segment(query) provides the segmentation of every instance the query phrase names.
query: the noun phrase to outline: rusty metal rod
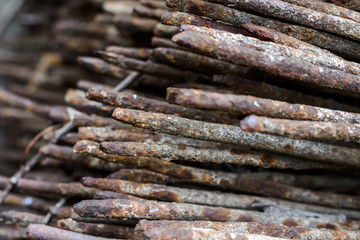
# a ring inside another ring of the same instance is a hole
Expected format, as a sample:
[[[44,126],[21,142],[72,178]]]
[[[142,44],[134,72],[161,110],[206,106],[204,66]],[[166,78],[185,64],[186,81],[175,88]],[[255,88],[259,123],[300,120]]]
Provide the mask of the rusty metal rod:
[[[261,150],[280,153],[318,161],[333,162],[341,163],[347,165],[358,166],[358,157],[360,153],[358,149],[339,146],[303,140],[298,140],[258,133],[249,133],[245,132],[238,127],[228,125],[209,123],[177,117],[176,116],[157,113],[147,113],[142,111],[116,108],[113,114],[114,118],[122,122],[156,132],[164,133],[202,140],[236,144]],[[334,165],[334,169],[340,167]]]
[[[258,16],[220,5],[200,0],[185,0],[181,1],[173,0],[167,0],[166,2],[169,7],[185,12],[203,16],[222,21],[239,27],[243,24],[253,24],[271,28],[288,35],[338,54],[342,56],[346,56],[355,59],[360,59],[357,53],[360,48],[360,44],[355,41],[348,40],[344,38],[313,29],[301,26],[286,23]]]
[[[172,114],[188,118],[206,121],[211,122],[217,122],[231,124],[235,124],[237,120],[218,114],[215,112],[203,110],[199,110],[170,104],[164,101],[149,98],[145,97],[129,92],[123,92],[117,94],[109,91],[92,88],[87,91],[87,98],[91,100],[101,102],[112,106],[125,108],[129,108],[147,111],[150,112],[159,112],[168,114]]]
[[[182,160],[196,162],[209,162],[218,164],[225,163],[254,166],[266,168],[291,169],[303,170],[304,169],[330,169],[334,166],[317,162],[316,162],[274,154],[258,151],[253,151],[242,148],[216,148],[196,147],[188,145],[162,144],[147,142],[102,142],[99,148],[106,149],[106,153],[125,156],[133,156],[156,157],[167,161]]]
[[[302,121],[278,119],[250,115],[241,121],[240,124],[242,130],[250,132],[258,132],[271,134],[283,136],[292,138],[301,139],[333,141],[350,141],[360,143],[360,125],[358,124],[329,123],[324,122]]]
[[[146,219],[177,220],[201,220],[227,222],[258,222],[266,224],[282,224],[290,221],[293,223],[306,228],[315,228],[319,224],[331,224],[340,229],[355,229],[360,225],[356,223],[350,228],[343,227],[339,221],[327,222],[328,219],[293,217],[273,214],[269,214],[228,208],[214,207],[184,203],[166,202],[162,202],[147,200],[138,201],[117,199],[118,200],[84,200],[73,205],[73,207],[76,213],[83,217],[99,217],[113,218]]]
[[[84,140],[77,143],[74,147],[74,151],[80,154],[95,156],[105,160],[118,162],[133,166],[150,170],[159,173],[185,180],[183,181],[225,189],[230,189],[238,191],[244,191],[244,187],[242,186],[243,180],[240,175],[228,172],[214,171],[180,165],[155,158],[135,157],[128,157],[106,154],[99,149],[99,143]],[[280,205],[301,210],[319,212],[339,214],[346,214],[350,216],[355,216],[354,218],[359,219],[359,212],[345,209],[336,209],[319,206],[289,202],[276,199],[264,198],[252,197],[248,196],[243,199],[243,201],[245,208],[251,207],[254,202],[259,202],[271,205]],[[274,192],[272,186],[269,186],[267,190]],[[263,183],[260,183],[258,187],[260,190]],[[265,179],[263,182],[267,182]],[[265,191],[267,187],[264,187]]]
[[[31,224],[27,227],[26,236],[28,239],[37,240],[49,240],[47,239],[60,240],[68,239],[77,240],[81,240],[85,239],[92,240],[115,240],[115,238],[105,238],[92,236],[74,232],[60,229],[55,227],[52,227],[40,224]]]
[[[288,78],[293,81],[303,83],[310,87],[314,87],[344,95],[348,95],[356,97],[360,96],[359,76],[333,69],[322,67],[291,58],[278,56],[271,54],[259,51],[235,44],[207,37],[199,33],[189,32],[186,31],[174,36],[172,40],[177,44],[188,47],[195,51],[215,57],[231,63],[253,67],[253,68],[267,72],[275,76]]]
[[[333,33],[359,41],[360,39],[360,25],[356,22],[348,19],[317,11],[307,8],[288,3],[284,1],[276,0],[237,0],[234,7],[241,10],[254,11],[258,13],[263,15],[280,19],[324,31]]]
[[[222,75],[227,74],[231,74],[242,75],[247,73],[248,68],[244,67],[243,68],[223,61],[211,58],[190,52],[169,48],[157,48],[153,50],[152,55],[153,57],[163,63],[186,69],[194,72],[198,72],[206,74],[220,74]]]
[[[174,104],[183,105],[198,108],[202,108],[214,110],[220,110],[240,113],[244,115],[253,114],[276,118],[299,120],[307,120],[323,122],[331,122],[352,124],[356,124],[360,123],[360,114],[310,106],[309,105],[291,104],[286,102],[273,100],[264,98],[260,98],[244,95],[227,94],[215,92],[193,89],[167,88],[167,101]]]
[[[167,11],[162,14],[161,21],[164,24],[177,26],[184,25],[191,25],[205,27],[222,30],[225,31],[237,34],[244,34],[247,32],[239,28],[235,27],[231,25],[215,21],[210,19],[199,17],[199,16],[186,13],[182,12],[171,11]]]
[[[106,224],[101,224],[81,222],[77,222],[70,218],[65,219],[57,220],[57,227],[62,229],[84,234],[108,238],[113,238],[130,239],[134,238],[134,229],[130,227],[114,225]]]
[[[158,76],[166,77],[178,80],[183,80],[181,79],[187,78],[192,79],[190,80],[195,81],[200,77],[193,73],[187,71],[183,71],[166,65],[157,63],[150,61],[143,61],[133,58],[129,58],[109,52],[98,51],[97,53],[101,58],[110,63],[125,69],[136,71],[138,71],[142,73],[151,74]]]
[[[300,51],[299,49],[283,45],[271,42],[263,41],[252,37],[248,37],[241,34],[235,34],[220,30],[208,28],[192,26],[190,25],[182,25],[179,31],[190,31],[203,34],[207,36],[212,37],[221,41],[229,42],[237,45],[272,54],[279,56],[287,57],[301,61],[303,61],[327,68],[340,70],[349,73],[357,75],[360,73],[360,64],[353,62],[347,61],[340,57],[334,54],[326,53],[322,51],[315,52],[302,49]]]
[[[238,233],[257,234],[288,239],[328,239],[338,238],[341,239],[353,239],[357,238],[359,234],[356,232],[331,229],[332,225],[329,225],[327,229],[326,228],[314,229],[307,229],[296,226],[282,226],[271,224],[265,224],[254,222],[236,222],[230,223],[203,221],[185,221],[163,220],[156,220],[152,221],[146,220],[141,220],[135,229],[137,232],[141,232],[155,228],[166,228],[175,229],[179,228],[202,229],[210,229],[232,233]]]
[[[182,240],[189,239],[210,239],[208,240],[217,239],[222,239],[226,240],[237,239],[260,240],[280,240],[284,238],[271,237],[257,234],[232,233],[225,232],[221,231],[217,231],[210,229],[196,229],[178,228],[174,229],[170,228],[154,228],[147,230],[143,233],[145,239],[155,239],[159,240],[174,239],[174,238]]]
[[[342,103],[331,99],[327,99],[317,96],[310,95],[304,92],[297,91],[281,87],[264,82],[255,81],[251,80],[241,77],[233,75],[214,75],[213,80],[214,81],[221,84],[231,88],[235,93],[246,95],[251,95],[257,97],[265,98],[269,98],[275,100],[283,101],[291,103],[296,103],[303,104],[325,108],[350,112],[360,112],[359,108]]]

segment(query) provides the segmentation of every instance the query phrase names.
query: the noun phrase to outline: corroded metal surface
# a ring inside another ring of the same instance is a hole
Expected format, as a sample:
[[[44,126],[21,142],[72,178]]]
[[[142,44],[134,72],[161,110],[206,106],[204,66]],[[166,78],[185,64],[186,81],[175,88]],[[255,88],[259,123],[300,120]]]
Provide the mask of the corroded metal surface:
[[[63,229],[84,234],[95,236],[98,236],[108,238],[119,238],[126,239],[133,238],[134,236],[134,229],[130,227],[120,226],[116,225],[102,224],[89,223],[83,222],[79,222],[75,221],[70,218],[67,219],[57,220],[57,227]]]
[[[193,50],[208,55],[236,64],[250,66],[256,69],[265,71],[279,77],[283,77],[302,83],[307,84],[308,86],[317,87],[329,91],[329,89],[343,95],[348,95],[358,97],[360,91],[359,76],[343,72],[338,70],[322,67],[291,58],[279,56],[259,51],[235,44],[207,37],[199,33],[189,32],[186,31],[176,35],[173,37],[173,41],[180,45],[188,47]]]
[[[26,235],[28,239],[39,240],[48,240],[46,239],[61,240],[67,239],[78,240],[86,239],[93,240],[101,240],[112,239],[110,238],[105,238],[92,236],[78,233],[60,229],[55,227],[52,227],[40,224],[30,224],[27,229]],[[111,238],[114,239],[116,238]]]
[[[244,115],[253,114],[276,118],[281,118],[297,120],[307,120],[327,122],[332,122],[352,124],[356,124],[360,123],[360,114],[310,106],[309,105],[293,104],[281,101],[277,101],[264,98],[260,98],[244,95],[226,94],[195,89],[167,88],[167,101],[174,104],[183,105],[192,107],[216,110],[225,110],[240,113]]]
[[[226,116],[222,116],[214,112],[204,110],[200,110],[179,106],[165,102],[160,100],[152,99],[128,92],[124,92],[117,94],[109,91],[92,88],[87,91],[87,98],[91,100],[99,101],[109,105],[124,108],[128,108],[142,110],[150,112],[157,112],[169,114],[195,119],[202,120],[210,122],[218,122],[223,123],[234,124],[238,121],[236,119],[232,119]]]
[[[317,228],[317,225],[330,224],[339,229],[343,229],[343,227],[340,223],[335,221],[329,222],[325,219],[310,218],[292,217],[248,211],[228,208],[214,207],[199,205],[182,203],[166,202],[162,202],[146,200],[139,201],[125,200],[84,200],[78,203],[73,206],[76,213],[83,217],[114,218],[146,219],[183,220],[201,220],[225,222],[258,222],[268,224],[281,224],[288,225],[285,223],[290,222],[294,225],[309,228]],[[355,224],[354,229],[359,225]]]
[[[320,163],[268,153],[267,152],[251,151],[240,148],[213,148],[195,147],[187,145],[161,144],[146,142],[104,142],[100,145],[109,152],[107,153],[125,156],[134,156],[155,157],[169,161],[176,160],[181,160],[197,162],[226,163],[255,166],[267,168],[292,169],[306,169],[327,168],[328,166]]]
[[[329,50],[338,54],[350,57],[359,60],[360,44],[354,41],[349,40],[330,34],[313,29],[301,26],[286,23],[271,19],[258,16],[220,5],[207,2],[200,0],[186,0],[182,1],[172,0],[167,0],[167,5],[170,7],[181,11],[211,18],[215,20],[219,20],[236,26],[240,26],[243,24],[253,24],[271,28],[319,47]]]
[[[287,120],[281,119],[276,119],[251,115],[241,121],[240,124],[241,128],[245,131],[255,132],[259,132],[277,135],[300,139],[320,140],[337,141],[351,141],[360,143],[360,125],[358,124],[329,123],[324,122],[302,121]]]
[[[275,152],[320,161],[328,161],[346,164],[358,165],[358,149],[343,147],[322,143],[303,140],[298,140],[258,133],[249,133],[242,131],[240,127],[196,121],[170,115],[155,113],[147,113],[142,111],[116,108],[113,114],[114,118],[122,122],[153,131],[208,141],[212,141],[236,144],[261,150]]]
[[[281,226],[270,224],[263,224],[255,222],[223,223],[219,222],[199,221],[177,221],[161,220],[155,221],[141,220],[134,230],[141,232],[151,229],[158,228],[165,228],[174,229],[181,228],[210,229],[232,233],[240,233],[257,234],[288,239],[336,239],[355,239],[359,237],[356,232],[323,229],[319,230],[315,229],[307,229],[295,226]]]

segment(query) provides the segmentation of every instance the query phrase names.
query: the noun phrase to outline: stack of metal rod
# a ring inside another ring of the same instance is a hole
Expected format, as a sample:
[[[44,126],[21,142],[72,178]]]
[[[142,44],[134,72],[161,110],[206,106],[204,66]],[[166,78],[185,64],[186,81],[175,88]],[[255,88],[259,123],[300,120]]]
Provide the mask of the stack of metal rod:
[[[0,94],[2,129],[0,188],[0,239],[318,239],[360,239],[360,104],[360,14],[358,1],[292,0],[142,0],[110,1],[106,0],[58,1],[27,1],[15,14],[8,30],[13,32],[0,41],[5,53],[0,55],[0,75],[3,80]]]

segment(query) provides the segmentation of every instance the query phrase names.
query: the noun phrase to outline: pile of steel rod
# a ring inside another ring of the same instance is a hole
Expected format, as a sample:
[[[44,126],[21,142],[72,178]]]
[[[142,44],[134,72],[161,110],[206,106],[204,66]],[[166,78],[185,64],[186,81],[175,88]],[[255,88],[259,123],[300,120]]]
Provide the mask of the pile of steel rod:
[[[1,118],[0,175],[0,239],[309,239],[360,239],[360,11],[359,1],[291,0],[88,0],[74,1],[28,0],[8,17],[5,35],[0,35],[0,114]]]

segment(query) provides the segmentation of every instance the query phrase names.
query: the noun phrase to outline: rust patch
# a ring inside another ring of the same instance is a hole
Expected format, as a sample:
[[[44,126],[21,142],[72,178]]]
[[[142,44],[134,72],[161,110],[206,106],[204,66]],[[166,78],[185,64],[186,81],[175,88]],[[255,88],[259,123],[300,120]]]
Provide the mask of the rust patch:
[[[336,230],[338,229],[337,226],[334,225],[330,223],[325,223],[327,224],[319,224],[318,223],[317,228],[321,229],[323,228],[331,230]]]
[[[300,225],[295,221],[292,219],[287,219],[285,220],[284,220],[282,224],[289,227],[295,227]]]
[[[260,160],[263,164],[269,166],[273,165],[276,161],[272,155],[270,154],[263,154],[262,156],[261,154]]]
[[[242,222],[255,222],[255,221],[251,216],[245,215],[241,215],[237,220],[237,221]]]
[[[159,191],[149,194],[149,197],[161,200],[167,201],[178,202],[179,200],[177,194],[174,193],[169,191]]]
[[[229,218],[228,214],[226,209],[224,209],[218,210],[206,207],[202,210],[202,213],[206,219],[214,221],[227,221]]]
[[[235,148],[231,148],[230,153],[233,155],[242,155],[247,154],[247,152],[243,150]]]
[[[284,151],[289,152],[294,152],[294,150],[295,150],[293,146],[289,144],[288,144],[283,147]]]
[[[187,149],[188,148],[184,145],[178,145],[177,148],[177,150],[183,151]]]

